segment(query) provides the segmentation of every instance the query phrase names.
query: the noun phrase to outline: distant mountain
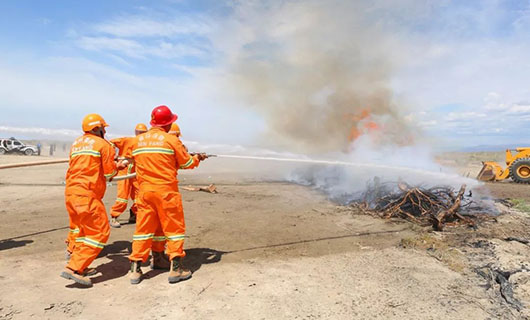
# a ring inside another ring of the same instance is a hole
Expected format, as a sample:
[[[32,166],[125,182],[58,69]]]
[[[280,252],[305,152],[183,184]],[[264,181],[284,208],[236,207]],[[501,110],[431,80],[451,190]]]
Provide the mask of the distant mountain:
[[[530,147],[530,143],[526,143],[528,144],[508,145],[482,145],[476,146],[466,147],[459,149],[459,151],[466,152],[491,152],[504,151],[507,149],[514,149],[518,147]]]

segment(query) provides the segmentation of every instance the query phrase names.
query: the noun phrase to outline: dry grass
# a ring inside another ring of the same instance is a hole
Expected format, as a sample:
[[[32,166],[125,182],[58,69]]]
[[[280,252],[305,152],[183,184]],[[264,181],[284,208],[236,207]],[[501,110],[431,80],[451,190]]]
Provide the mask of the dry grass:
[[[413,249],[423,251],[446,265],[450,269],[456,272],[463,273],[465,269],[466,265],[464,261],[464,256],[458,249],[451,247],[443,240],[441,235],[434,233],[422,233],[416,236],[402,239],[401,240],[400,246],[404,248]]]
[[[513,208],[514,208],[522,212],[529,213],[530,213],[530,203],[524,199],[520,199],[519,198],[515,199],[510,199],[509,201],[513,204]]]

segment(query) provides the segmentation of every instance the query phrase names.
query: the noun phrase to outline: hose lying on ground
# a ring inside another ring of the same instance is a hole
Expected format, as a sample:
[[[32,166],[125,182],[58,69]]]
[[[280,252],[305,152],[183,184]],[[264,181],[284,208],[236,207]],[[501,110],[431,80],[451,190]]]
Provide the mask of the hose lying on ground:
[[[0,165],[0,169],[6,169],[15,168],[26,167],[44,165],[56,164],[67,163],[69,162],[69,159],[54,159],[56,160],[51,160],[37,161],[22,163],[16,163]],[[112,181],[117,181],[124,180],[136,177],[136,173],[132,173],[132,174],[123,175],[121,176],[117,176],[113,177]]]
[[[39,161],[20,163],[16,163],[0,165],[0,169],[6,169],[13,168],[26,167],[33,166],[46,165],[53,164],[68,163],[70,159],[57,159],[55,160],[51,160]]]

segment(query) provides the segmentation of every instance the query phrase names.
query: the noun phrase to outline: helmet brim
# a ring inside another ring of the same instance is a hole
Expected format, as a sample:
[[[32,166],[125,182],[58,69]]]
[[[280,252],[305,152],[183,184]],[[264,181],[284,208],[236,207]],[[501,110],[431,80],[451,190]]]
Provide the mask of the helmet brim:
[[[178,116],[176,114],[172,114],[172,115],[171,119],[166,122],[162,123],[157,123],[153,120],[150,121],[151,126],[158,127],[163,127],[171,124],[177,120]]]

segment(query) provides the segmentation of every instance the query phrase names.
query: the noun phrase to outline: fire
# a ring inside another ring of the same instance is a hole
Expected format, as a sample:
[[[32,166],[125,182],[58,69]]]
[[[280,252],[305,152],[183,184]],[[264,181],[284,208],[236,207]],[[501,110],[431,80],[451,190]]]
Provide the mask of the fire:
[[[369,135],[374,136],[375,133],[381,130],[381,126],[373,120],[373,118],[369,109],[363,109],[360,113],[356,114],[346,114],[346,117],[351,121],[351,125],[350,130],[348,137],[348,141],[351,143],[357,140],[360,136],[365,135]]]
[[[353,143],[358,140],[362,136],[368,136],[373,145],[386,145],[391,144],[399,146],[406,146],[414,144],[415,139],[411,132],[396,130],[396,127],[384,120],[389,121],[389,119],[372,113],[370,109],[363,109],[357,113],[349,113],[344,116],[347,122],[349,129],[347,135],[348,151],[352,151]]]

